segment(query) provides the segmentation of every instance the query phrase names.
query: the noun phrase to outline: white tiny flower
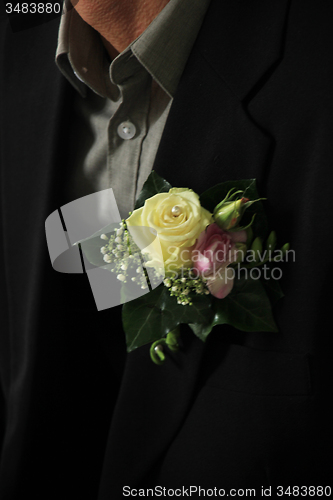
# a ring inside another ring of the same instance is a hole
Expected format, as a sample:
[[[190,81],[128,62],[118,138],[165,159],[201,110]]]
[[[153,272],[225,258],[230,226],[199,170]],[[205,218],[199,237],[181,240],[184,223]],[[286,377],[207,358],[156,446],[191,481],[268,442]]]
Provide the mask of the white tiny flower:
[[[166,287],[170,287],[171,285],[171,283],[169,279],[167,278],[165,279],[164,280],[164,284]]]
[[[123,233],[123,228],[119,228],[121,229],[117,229],[117,236],[121,236]]]
[[[122,270],[126,271],[128,267],[128,265],[126,264],[122,264],[121,267]]]
[[[101,249],[100,250],[103,255],[104,255],[107,253],[108,249],[105,247],[101,247]]]
[[[137,280],[135,279],[137,278],[133,277],[130,279],[134,282]]]
[[[118,276],[117,274],[117,279],[121,281],[125,281],[125,276],[123,274],[119,274]]]
[[[104,254],[103,260],[108,263],[112,261],[111,257],[110,256],[106,254],[105,256]]]
[[[118,238],[115,238],[115,242],[118,243],[122,243],[122,239],[120,237],[116,237]]]
[[[142,286],[141,284],[141,289],[146,289],[149,287],[145,284],[143,284]]]
[[[117,249],[121,251],[122,250],[124,249],[123,245],[119,245],[121,244],[117,245]]]
[[[188,302],[184,301],[180,304],[185,305],[187,305],[187,303]]]
[[[140,267],[139,266],[136,270],[137,273],[141,273],[142,272],[142,268]]]
[[[100,238],[104,240],[108,240],[109,239],[105,234],[101,234],[100,237]]]
[[[186,282],[186,278],[184,276],[181,280],[182,283],[185,283]]]
[[[173,286],[171,289],[171,291],[175,292],[178,291],[178,287],[177,286]]]

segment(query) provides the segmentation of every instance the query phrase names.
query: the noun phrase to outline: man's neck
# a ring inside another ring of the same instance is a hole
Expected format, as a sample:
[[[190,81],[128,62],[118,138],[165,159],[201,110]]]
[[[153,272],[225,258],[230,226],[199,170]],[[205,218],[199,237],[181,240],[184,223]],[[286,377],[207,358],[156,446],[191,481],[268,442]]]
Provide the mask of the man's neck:
[[[73,0],[72,2],[76,10],[82,18],[87,23],[100,33],[104,44],[111,58],[112,59],[123,50],[143,32],[170,0]]]

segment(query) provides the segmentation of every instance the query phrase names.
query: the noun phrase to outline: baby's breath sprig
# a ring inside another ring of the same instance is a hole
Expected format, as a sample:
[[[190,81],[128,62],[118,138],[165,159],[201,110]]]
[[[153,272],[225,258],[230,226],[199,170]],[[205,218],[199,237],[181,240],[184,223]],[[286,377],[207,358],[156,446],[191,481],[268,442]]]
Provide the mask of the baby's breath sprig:
[[[113,233],[110,237],[104,234],[100,235],[101,239],[108,242],[99,249],[103,255],[103,260],[110,265],[109,270],[116,274],[118,280],[124,283],[129,279],[143,289],[148,288],[147,282],[150,281],[151,285],[156,285],[161,282],[163,277],[156,270],[152,268],[149,277],[145,266],[149,259],[148,254],[142,254],[140,249],[136,244],[127,228],[126,221],[123,219],[119,225],[119,228],[115,228]]]
[[[200,276],[193,276],[193,270],[190,268],[185,268],[181,270],[181,277],[176,276],[174,277],[166,277],[163,282],[165,286],[169,289],[170,296],[175,296],[177,299],[177,303],[183,305],[193,305],[190,296],[191,292],[200,295],[207,295],[210,293],[207,286],[207,280]]]
[[[127,243],[128,238],[126,233],[128,233],[125,221],[122,220],[119,228],[115,228],[113,233],[110,237],[104,234],[99,235],[101,239],[107,242],[100,250],[103,255],[103,259],[107,264],[111,264],[109,269],[116,274],[118,280],[126,283],[127,271],[133,259],[133,255],[130,255],[136,250],[132,247],[132,253]],[[134,241],[132,245],[135,245]]]
[[[147,282],[150,283],[153,288],[162,282],[163,275],[156,269],[149,266],[149,275],[146,266],[151,257],[142,252],[136,244],[127,228],[126,221],[122,220],[119,228],[115,228],[114,232],[109,236],[103,234],[99,237],[106,242],[100,250],[103,255],[103,260],[110,265],[109,270],[116,274],[119,281],[126,283],[130,280],[143,289],[148,288]],[[171,296],[176,296],[178,304],[185,305],[192,305],[192,300],[193,294],[200,295],[207,295],[210,293],[207,286],[207,280],[200,276],[193,275],[193,269],[189,268],[183,268],[180,273],[175,276],[167,277],[163,280],[164,285],[168,288]]]

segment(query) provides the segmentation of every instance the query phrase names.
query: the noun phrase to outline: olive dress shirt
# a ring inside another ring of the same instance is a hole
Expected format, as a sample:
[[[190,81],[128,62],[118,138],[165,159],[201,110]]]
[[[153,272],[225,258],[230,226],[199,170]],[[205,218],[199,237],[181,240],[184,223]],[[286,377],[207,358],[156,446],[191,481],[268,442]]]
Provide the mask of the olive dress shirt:
[[[111,187],[115,195],[121,217],[126,218],[152,168],[164,127],[178,83],[208,7],[210,0],[171,0],[142,34],[111,62],[98,33],[84,21],[70,4],[65,5],[60,27],[56,61],[59,68],[77,90],[74,106],[75,114],[67,147],[71,168],[67,191],[68,201]]]

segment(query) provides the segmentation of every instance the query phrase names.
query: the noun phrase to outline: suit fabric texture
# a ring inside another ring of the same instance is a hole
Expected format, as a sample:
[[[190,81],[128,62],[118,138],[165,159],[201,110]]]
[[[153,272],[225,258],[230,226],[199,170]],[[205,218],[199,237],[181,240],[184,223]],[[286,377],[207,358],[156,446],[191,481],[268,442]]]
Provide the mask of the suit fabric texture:
[[[24,498],[102,500],[123,498],[123,486],[138,487],[161,485],[170,488],[195,485],[205,488],[257,488],[280,485],[330,485],[332,476],[332,340],[331,327],[332,209],[330,204],[333,156],[333,129],[332,2],[302,0],[212,0],[178,87],[153,168],[174,186],[189,187],[199,193],[222,181],[256,177],[272,229],[276,230],[281,245],[289,240],[296,258],[282,264],[281,283],[285,296],[273,307],[279,333],[256,332],[246,333],[225,325],[216,327],[204,345],[184,325],[181,352],[169,355],[165,366],[157,367],[150,361],[148,345],[126,355],[120,308],[97,312],[86,276],[55,273],[48,258],[44,225],[47,216],[67,202],[63,190],[71,164],[66,154],[73,90],[54,65],[59,18],[13,33],[5,13],[1,19],[1,197],[2,227],[0,367],[3,409],[0,499],[19,500]]]

